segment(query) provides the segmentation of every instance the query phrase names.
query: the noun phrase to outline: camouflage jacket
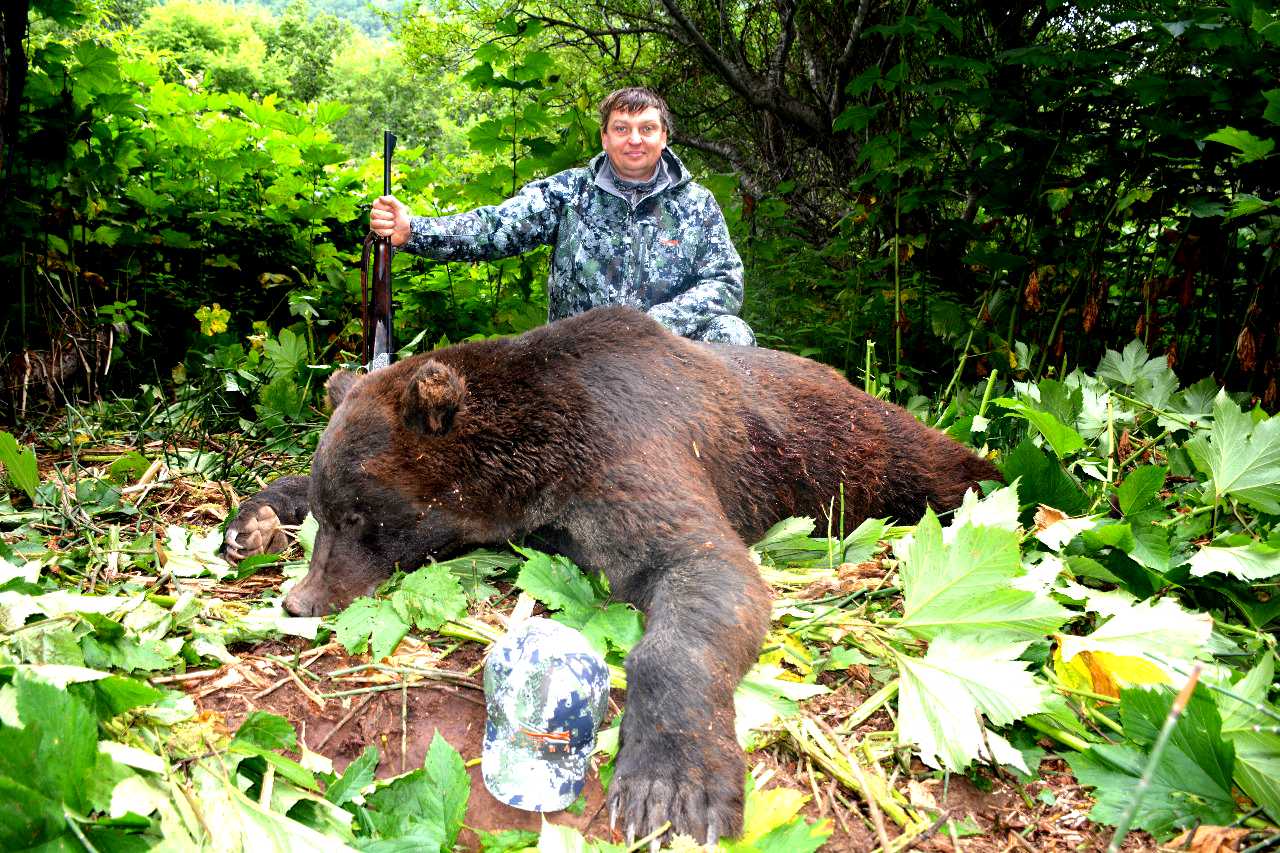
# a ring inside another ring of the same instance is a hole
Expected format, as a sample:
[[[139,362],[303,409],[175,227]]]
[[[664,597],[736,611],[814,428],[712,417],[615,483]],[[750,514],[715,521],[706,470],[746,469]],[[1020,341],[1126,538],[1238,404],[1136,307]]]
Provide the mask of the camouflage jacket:
[[[604,305],[629,305],[645,311],[677,334],[693,337],[718,318],[739,313],[743,298],[742,264],[730,238],[722,212],[710,191],[692,181],[689,172],[669,148],[661,155],[668,179],[634,204],[610,181],[603,151],[586,165],[531,182],[503,203],[443,217],[413,217],[407,251],[441,260],[486,260],[523,253],[544,244],[554,246],[548,279],[549,319],[555,320]]]

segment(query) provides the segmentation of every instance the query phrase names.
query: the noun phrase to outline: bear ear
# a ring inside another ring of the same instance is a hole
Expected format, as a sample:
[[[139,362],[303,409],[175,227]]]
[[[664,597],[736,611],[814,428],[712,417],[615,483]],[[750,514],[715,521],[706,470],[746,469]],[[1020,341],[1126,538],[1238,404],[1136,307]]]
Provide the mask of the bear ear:
[[[402,412],[407,425],[425,434],[444,435],[451,429],[455,415],[463,408],[466,386],[465,379],[452,368],[437,361],[426,361],[414,374],[402,395]]]
[[[336,410],[351,389],[361,377],[348,370],[340,369],[331,375],[326,382],[326,400],[327,408],[331,411]]]

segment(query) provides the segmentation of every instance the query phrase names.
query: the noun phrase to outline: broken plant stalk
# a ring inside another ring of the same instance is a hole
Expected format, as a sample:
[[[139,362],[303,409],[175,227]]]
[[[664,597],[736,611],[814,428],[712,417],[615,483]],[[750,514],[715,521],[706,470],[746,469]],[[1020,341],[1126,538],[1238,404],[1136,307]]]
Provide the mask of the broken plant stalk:
[[[907,806],[895,799],[894,792],[879,774],[866,772],[860,764],[855,768],[856,759],[832,741],[809,716],[784,721],[783,725],[795,746],[849,790],[861,795],[874,816],[878,814],[886,815],[900,827],[905,835],[913,837],[926,829],[928,824]]]
[[[840,726],[835,731],[842,734],[849,733],[868,719],[878,710],[899,693],[899,679],[893,679],[885,684],[862,703]]]

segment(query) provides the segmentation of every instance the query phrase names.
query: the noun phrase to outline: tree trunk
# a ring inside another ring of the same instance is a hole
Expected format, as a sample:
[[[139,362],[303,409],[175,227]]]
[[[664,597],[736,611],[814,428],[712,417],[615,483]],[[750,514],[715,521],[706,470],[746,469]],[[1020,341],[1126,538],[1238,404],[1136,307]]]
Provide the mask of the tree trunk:
[[[7,161],[7,150],[16,136],[27,70],[27,62],[24,43],[26,37],[30,5],[30,0],[8,0],[0,9],[0,46],[3,50],[3,61],[0,65],[0,174],[4,174]]]

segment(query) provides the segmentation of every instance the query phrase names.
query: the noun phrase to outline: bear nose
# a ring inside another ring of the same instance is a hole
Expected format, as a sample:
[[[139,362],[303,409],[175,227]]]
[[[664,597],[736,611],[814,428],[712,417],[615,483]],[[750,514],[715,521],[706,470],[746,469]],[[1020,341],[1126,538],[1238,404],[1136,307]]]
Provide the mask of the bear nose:
[[[295,587],[286,597],[283,604],[285,611],[294,616],[317,616],[324,615],[315,600],[304,594],[300,594],[300,589]]]

